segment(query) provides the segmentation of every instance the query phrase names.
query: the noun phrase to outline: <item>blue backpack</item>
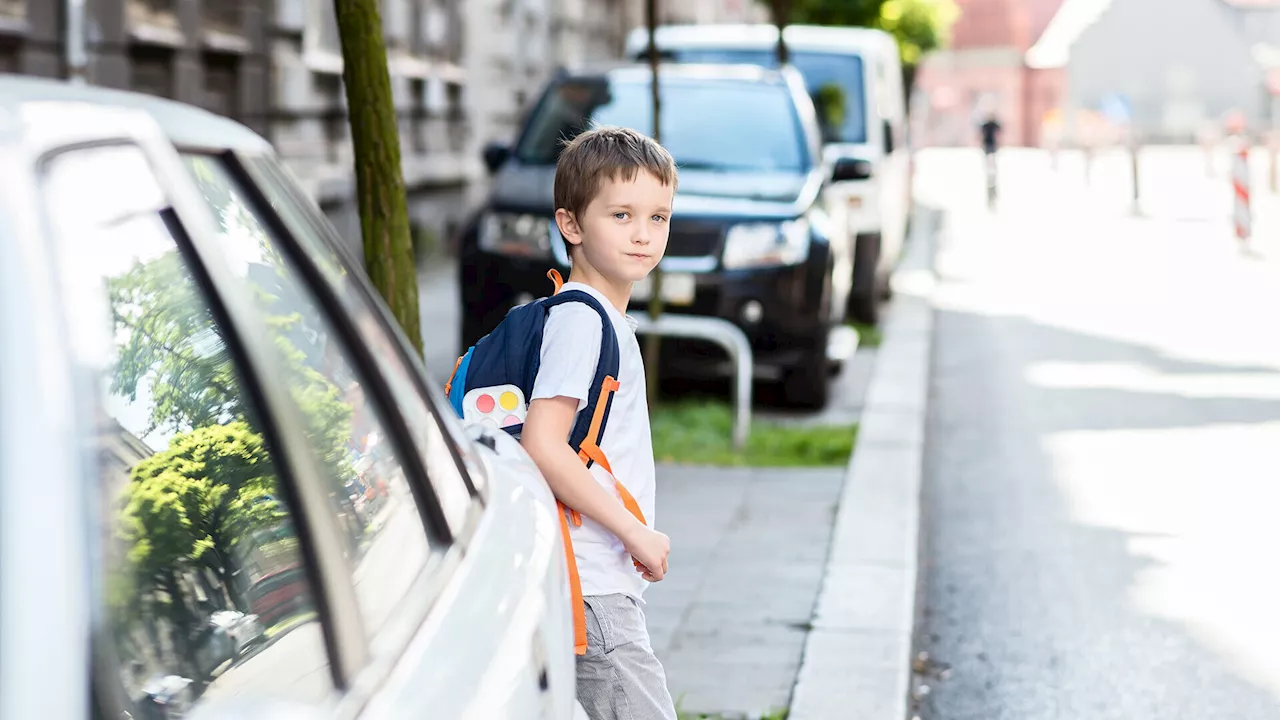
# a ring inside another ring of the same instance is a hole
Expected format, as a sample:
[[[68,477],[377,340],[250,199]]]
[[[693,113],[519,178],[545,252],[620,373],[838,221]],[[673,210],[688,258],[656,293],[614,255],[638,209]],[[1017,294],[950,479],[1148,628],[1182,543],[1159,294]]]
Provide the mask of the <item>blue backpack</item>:
[[[480,340],[458,359],[453,374],[445,387],[445,394],[458,416],[468,423],[477,422],[503,429],[517,438],[523,429],[528,403],[539,368],[544,326],[551,309],[568,302],[581,302],[597,312],[601,320],[602,342],[594,380],[590,388],[587,406],[591,412],[579,413],[568,442],[588,468],[597,463],[612,475],[613,471],[600,446],[613,396],[619,387],[620,352],[614,327],[606,310],[591,294],[578,290],[561,291],[562,279],[554,268],[547,275],[555,284],[555,294],[512,309],[493,331]],[[581,514],[557,500],[573,611],[575,655],[585,654],[587,646],[585,614],[580,581],[569,526],[581,526]],[[634,497],[615,476],[615,487],[624,506],[639,522],[647,524],[643,513]]]
[[[560,291],[562,281],[558,272],[552,269],[547,275],[555,283],[556,293],[510,310],[498,326],[469,349],[457,362],[452,376],[445,387],[445,393],[456,414],[469,424],[479,423],[503,430],[518,438],[522,430],[530,395],[539,370],[544,327],[552,308],[570,302],[580,302],[595,310],[600,317],[602,333],[600,355],[587,402],[589,412],[579,413],[569,439],[570,444],[588,466],[596,462],[613,472],[599,450],[614,392],[618,389],[620,355],[616,334],[607,311],[595,297],[581,290]]]

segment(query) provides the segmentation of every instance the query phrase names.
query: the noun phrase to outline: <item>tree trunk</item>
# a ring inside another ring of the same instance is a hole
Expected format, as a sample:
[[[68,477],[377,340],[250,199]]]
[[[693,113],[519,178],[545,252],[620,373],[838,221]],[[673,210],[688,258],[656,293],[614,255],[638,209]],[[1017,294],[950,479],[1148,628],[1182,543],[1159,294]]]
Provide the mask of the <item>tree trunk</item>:
[[[656,41],[657,13],[658,0],[646,0],[646,18],[649,35],[648,55],[651,68],[652,137],[656,142],[661,143],[659,67],[660,61]],[[662,337],[656,333],[650,333],[645,339],[645,371],[647,386],[647,397],[649,408],[654,408],[659,397],[660,383],[658,362]],[[656,322],[663,312],[662,283],[662,271],[660,263],[651,272],[651,289],[649,301],[649,313],[651,320]]]
[[[334,0],[344,63],[343,75],[354,147],[356,185],[367,273],[389,306],[416,351],[422,353],[422,345],[416,272],[402,171],[398,129],[391,91],[384,38],[377,0]]]
[[[776,55],[779,66],[789,63],[789,51],[783,37],[783,31],[789,22],[791,10],[791,0],[771,0],[770,4],[772,19],[778,29],[778,40],[776,48]]]

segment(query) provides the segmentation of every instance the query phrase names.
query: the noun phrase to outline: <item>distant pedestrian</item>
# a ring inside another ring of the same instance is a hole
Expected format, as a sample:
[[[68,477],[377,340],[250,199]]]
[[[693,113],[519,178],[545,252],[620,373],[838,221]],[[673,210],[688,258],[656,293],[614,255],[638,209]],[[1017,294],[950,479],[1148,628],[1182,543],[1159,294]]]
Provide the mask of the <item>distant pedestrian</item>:
[[[998,151],[999,138],[1002,128],[995,114],[991,113],[980,127],[981,136],[984,153],[989,156],[994,154]]]
[[[994,112],[988,114],[986,121],[981,124],[980,129],[981,139],[984,152],[987,194],[988,204],[993,205],[995,201],[997,187],[996,168],[996,154],[998,150],[999,138],[1002,129]]]

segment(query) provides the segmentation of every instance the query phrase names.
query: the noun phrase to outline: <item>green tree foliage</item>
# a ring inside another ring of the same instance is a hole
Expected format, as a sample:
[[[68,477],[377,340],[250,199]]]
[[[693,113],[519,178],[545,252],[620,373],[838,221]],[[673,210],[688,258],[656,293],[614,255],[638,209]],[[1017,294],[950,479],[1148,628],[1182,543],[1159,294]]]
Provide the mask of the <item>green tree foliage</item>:
[[[140,462],[133,468],[120,530],[130,547],[127,563],[134,568],[142,588],[161,580],[172,568],[206,568],[217,575],[231,605],[240,610],[248,610],[230,578],[235,566],[235,551],[242,540],[279,523],[285,516],[275,496],[276,478],[262,438],[243,421],[222,425],[209,425],[174,437],[167,449]]]
[[[252,428],[253,419],[224,339],[176,251],[133,266],[132,270],[108,282],[119,352],[111,390],[136,402],[140,396],[150,397],[149,429],[173,433],[166,449],[141,461],[133,468],[121,502],[120,534],[128,549],[124,572],[108,580],[108,599],[122,618],[136,618],[145,606],[168,617],[175,634],[175,645],[182,648],[184,634],[194,621],[185,607],[180,576],[189,571],[212,572],[225,594],[220,604],[247,611],[232,577],[236,570],[238,545],[281,523],[286,514],[276,498],[276,477],[262,436]],[[355,475],[345,453],[351,434],[352,411],[338,387],[316,369],[291,338],[306,337],[299,312],[283,313],[278,299],[260,287],[255,290],[283,364],[282,382],[288,386],[306,424],[307,436],[336,492]]]
[[[954,0],[791,0],[787,24],[805,24],[872,27],[881,28],[895,36],[899,43],[902,60],[906,65],[914,65],[929,51],[945,45],[949,38],[949,29],[960,13]]]

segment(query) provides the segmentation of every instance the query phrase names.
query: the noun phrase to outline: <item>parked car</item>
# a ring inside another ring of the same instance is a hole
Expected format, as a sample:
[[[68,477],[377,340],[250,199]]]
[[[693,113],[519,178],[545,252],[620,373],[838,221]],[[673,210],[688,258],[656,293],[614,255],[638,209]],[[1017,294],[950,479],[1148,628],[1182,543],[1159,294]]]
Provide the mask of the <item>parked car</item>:
[[[906,102],[898,45],[890,34],[877,29],[791,25],[783,31],[789,63],[799,70],[821,109],[832,108],[831,122],[824,123],[824,155],[829,162],[845,159],[863,160],[864,172],[829,187],[826,200],[833,222],[833,242],[845,233],[856,233],[856,252],[848,311],[857,321],[877,322],[879,301],[889,294],[889,276],[901,253],[912,209],[911,154],[907,139]],[[661,59],[667,62],[710,63],[747,63],[776,68],[777,26],[763,24],[671,26],[658,28],[655,39]],[[636,59],[647,58],[649,39],[647,29],[637,29],[628,36],[627,55]]]
[[[0,717],[76,718],[178,716],[210,718],[575,718],[572,615],[554,504],[544,480],[514,440],[461,428],[392,319],[313,202],[307,200],[263,139],[236,123],[192,107],[142,95],[0,75],[0,490],[9,500],[0,507],[0,667]],[[377,527],[352,538],[340,520],[345,483],[357,473],[348,445],[373,431],[379,438],[377,471],[387,490]],[[253,580],[296,564],[283,602],[268,601],[268,628],[237,610],[261,599]]]
[[[662,116],[661,139],[679,165],[679,183],[662,270],[665,306],[669,312],[714,316],[735,322],[750,338],[758,378],[780,381],[787,401],[816,408],[826,403],[829,384],[828,340],[833,327],[843,321],[853,249],[829,242],[827,217],[819,198],[826,186],[859,170],[851,161],[824,168],[813,105],[798,74],[747,66],[672,66],[660,69]],[[652,133],[651,70],[640,65],[589,73],[561,75],[545,87],[513,147],[488,146],[485,157],[494,174],[489,200],[471,221],[461,243],[460,282],[463,308],[463,348],[489,332],[511,307],[548,293],[547,269],[552,266],[567,274],[570,259],[554,222],[553,183],[556,163],[563,141],[593,124],[623,126]],[[670,366],[689,376],[725,372],[724,351],[697,341],[668,341]],[[648,283],[639,283],[633,291],[631,308],[640,313],[648,306]]]

